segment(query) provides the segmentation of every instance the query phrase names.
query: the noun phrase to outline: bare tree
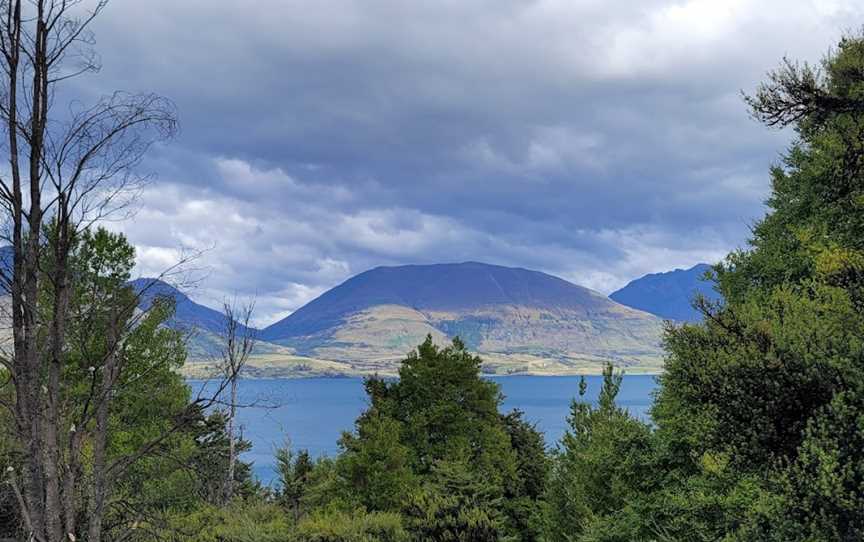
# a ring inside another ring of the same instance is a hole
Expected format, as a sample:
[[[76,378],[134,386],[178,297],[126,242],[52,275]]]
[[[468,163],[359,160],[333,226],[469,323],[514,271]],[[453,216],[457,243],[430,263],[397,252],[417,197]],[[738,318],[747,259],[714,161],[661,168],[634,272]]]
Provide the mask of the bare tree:
[[[228,383],[229,398],[227,408],[227,431],[229,440],[228,461],[224,490],[224,498],[226,503],[233,498],[234,492],[235,469],[237,458],[237,439],[235,428],[235,420],[238,403],[238,378],[254,348],[256,340],[256,331],[251,325],[251,320],[254,310],[254,301],[241,306],[236,302],[224,301],[223,306],[223,311],[225,318],[225,328],[224,345],[221,352],[221,367],[222,375]]]
[[[123,341],[141,316],[136,314],[137,299],[115,305],[104,331],[107,355],[94,360],[90,393],[84,404],[69,407],[70,394],[63,370],[67,363],[70,301],[75,286],[69,263],[76,235],[93,223],[124,210],[146,178],[137,173],[137,167],[152,144],[173,136],[177,128],[174,107],[167,99],[151,94],[112,93],[87,108],[70,99],[68,108],[54,109],[63,83],[74,77],[95,71],[99,68],[89,27],[106,6],[107,0],[0,0],[0,123],[5,130],[3,147],[9,168],[0,175],[0,202],[9,228],[5,238],[13,248],[12,268],[0,277],[11,297],[12,355],[0,360],[9,375],[14,398],[1,404],[13,414],[16,440],[23,456],[23,470],[8,473],[29,539],[39,542],[74,540],[85,532],[91,542],[102,540],[104,512],[112,489],[133,464],[157,450],[163,442],[193,419],[193,414],[216,403],[214,398],[199,396],[173,420],[169,429],[124,457],[109,457],[106,451],[110,437],[108,420],[124,367]],[[229,367],[214,393],[218,396],[237,375]],[[90,443],[91,454],[85,458],[85,442]],[[81,477],[86,461],[88,473],[86,480]],[[86,527],[76,524],[85,517]]]

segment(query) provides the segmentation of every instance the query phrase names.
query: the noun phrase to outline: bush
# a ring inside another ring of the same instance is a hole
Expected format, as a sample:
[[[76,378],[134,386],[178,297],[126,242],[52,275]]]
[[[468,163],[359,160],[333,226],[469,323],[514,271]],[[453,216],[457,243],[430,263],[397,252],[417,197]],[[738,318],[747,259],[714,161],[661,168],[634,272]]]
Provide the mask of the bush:
[[[299,523],[291,540],[295,542],[407,542],[409,538],[402,525],[399,514],[376,512],[368,513],[362,510],[347,512],[333,510],[314,513],[304,519]]]
[[[160,539],[176,542],[285,542],[291,539],[291,526],[285,513],[278,505],[261,502],[238,502],[228,507],[220,508],[213,506],[204,506],[191,513],[178,515],[171,519],[167,528],[160,529]],[[148,535],[143,538],[153,540]]]

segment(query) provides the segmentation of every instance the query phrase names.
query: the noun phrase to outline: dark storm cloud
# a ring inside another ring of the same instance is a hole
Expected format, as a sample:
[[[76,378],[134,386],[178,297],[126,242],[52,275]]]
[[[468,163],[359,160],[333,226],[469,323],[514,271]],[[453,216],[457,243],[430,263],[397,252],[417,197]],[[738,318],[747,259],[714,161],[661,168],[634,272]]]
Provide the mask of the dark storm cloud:
[[[161,177],[145,194],[137,220],[123,226],[140,249],[143,272],[152,272],[171,260],[180,246],[211,247],[204,260],[212,269],[201,294],[211,299],[234,291],[259,294],[264,319],[287,313],[314,294],[373,265],[472,259],[539,268],[606,292],[639,274],[716,258],[743,242],[767,192],[767,169],[787,144],[788,134],[769,132],[749,120],[738,93],[753,86],[785,55],[814,60],[844,31],[863,20],[856,2],[703,1],[443,0],[428,2],[381,0],[121,2],[114,0],[96,27],[104,68],[100,75],[79,82],[81,93],[99,94],[115,88],[156,91],[174,99],[181,113],[182,137],[152,155],[147,165]]]

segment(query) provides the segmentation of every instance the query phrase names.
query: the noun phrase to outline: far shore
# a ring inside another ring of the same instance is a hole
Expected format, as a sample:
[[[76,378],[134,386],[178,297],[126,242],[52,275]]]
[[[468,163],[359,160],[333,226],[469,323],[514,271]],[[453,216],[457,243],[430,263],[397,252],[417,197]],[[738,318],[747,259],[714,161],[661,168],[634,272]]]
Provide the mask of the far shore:
[[[389,367],[351,367],[347,362],[326,362],[323,366],[316,363],[273,363],[271,359],[264,363],[259,363],[253,358],[241,375],[242,379],[257,380],[307,379],[345,379],[378,376],[385,378],[398,378],[398,362],[391,362]],[[481,374],[485,377],[550,377],[601,376],[604,364],[591,363],[562,370],[547,371],[539,370],[519,370],[497,371],[488,368],[481,368]],[[190,361],[179,371],[188,380],[205,380],[218,378],[220,373],[213,361]],[[612,364],[625,375],[658,376],[663,374],[662,367],[652,366],[619,366]],[[343,367],[334,367],[337,363]]]

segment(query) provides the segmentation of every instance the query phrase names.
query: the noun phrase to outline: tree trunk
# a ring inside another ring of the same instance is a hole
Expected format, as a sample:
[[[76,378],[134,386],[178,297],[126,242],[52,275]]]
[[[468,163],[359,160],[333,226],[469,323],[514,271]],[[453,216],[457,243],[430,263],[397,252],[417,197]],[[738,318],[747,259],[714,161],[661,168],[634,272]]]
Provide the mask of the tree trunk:
[[[67,471],[64,475],[63,481],[62,492],[64,515],[64,531],[67,533],[77,533],[77,489],[76,485],[81,474],[81,467],[80,458],[83,433],[79,428],[70,428],[70,437],[68,449],[68,460]]]
[[[97,407],[96,428],[94,432],[93,471],[93,479],[90,498],[91,502],[88,512],[88,542],[101,542],[102,526],[107,489],[105,475],[107,464],[106,452],[107,446],[107,426],[109,409],[106,401],[102,401]]]
[[[225,499],[226,505],[233,498],[236,457],[236,442],[234,424],[236,414],[237,396],[237,375],[231,377],[230,388],[230,397],[229,413],[227,429],[229,440],[228,465],[225,489]]]
[[[114,326],[112,325],[108,337],[110,353],[102,369],[103,371],[100,398],[97,402],[95,420],[96,426],[93,433],[93,476],[88,514],[88,542],[101,542],[105,505],[108,494],[108,465],[107,456],[108,428],[111,398],[116,379],[117,361],[116,350],[111,346],[116,343]]]

